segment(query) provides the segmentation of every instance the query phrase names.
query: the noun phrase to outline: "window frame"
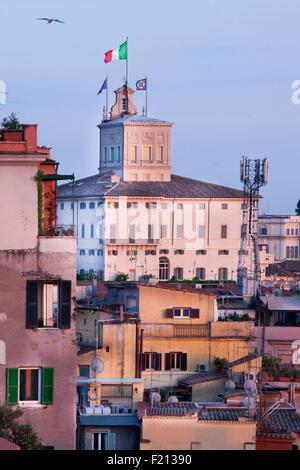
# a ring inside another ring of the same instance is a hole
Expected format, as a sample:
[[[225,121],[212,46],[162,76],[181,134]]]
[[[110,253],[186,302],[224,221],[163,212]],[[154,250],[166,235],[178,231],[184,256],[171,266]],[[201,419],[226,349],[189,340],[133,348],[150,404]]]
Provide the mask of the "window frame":
[[[18,370],[18,402],[19,406],[24,406],[41,404],[42,402],[42,369],[41,367],[37,367],[31,366],[33,367],[19,367]],[[38,370],[38,400],[21,400],[20,398],[21,386],[21,370]]]

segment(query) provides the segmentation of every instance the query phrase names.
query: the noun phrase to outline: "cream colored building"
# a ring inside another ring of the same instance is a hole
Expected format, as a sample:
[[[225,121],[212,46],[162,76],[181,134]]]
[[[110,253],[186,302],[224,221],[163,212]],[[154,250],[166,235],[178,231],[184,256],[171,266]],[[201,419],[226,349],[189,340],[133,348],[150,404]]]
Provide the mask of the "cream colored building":
[[[124,88],[120,88],[116,93],[116,103],[112,108],[111,118],[103,120],[99,126],[100,134],[99,173],[76,181],[75,186],[66,184],[59,187],[58,215],[60,223],[71,223],[74,216],[78,238],[78,272],[103,272],[105,280],[113,280],[119,272],[127,274],[131,280],[138,280],[145,275],[162,280],[175,279],[236,280],[239,254],[241,242],[243,193],[239,190],[182,176],[171,174],[171,131],[172,123],[138,114],[132,100],[133,90],[129,89],[129,113],[124,113],[121,106]],[[189,157],[183,156],[189,165]]]
[[[193,403],[177,403],[173,404],[158,404],[153,407],[141,408],[140,415],[142,419],[142,432],[140,450],[235,450],[255,450],[256,432],[256,422],[247,417],[247,410],[240,408],[231,408],[224,405],[215,408],[215,405],[207,406],[205,412],[206,416],[202,418],[201,413],[202,408]]]
[[[258,229],[259,227],[259,246],[266,246],[266,252],[274,256],[274,261],[293,260],[300,260],[300,216],[292,215],[261,215],[259,218]]]

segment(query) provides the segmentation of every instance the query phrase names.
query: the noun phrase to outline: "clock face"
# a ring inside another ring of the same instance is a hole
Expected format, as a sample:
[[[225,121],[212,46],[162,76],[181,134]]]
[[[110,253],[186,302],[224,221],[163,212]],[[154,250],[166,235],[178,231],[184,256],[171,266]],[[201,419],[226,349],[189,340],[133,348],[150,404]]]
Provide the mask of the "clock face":
[[[104,363],[101,359],[97,358],[94,358],[91,363],[91,367],[92,371],[96,374],[97,373],[102,373],[104,369]]]

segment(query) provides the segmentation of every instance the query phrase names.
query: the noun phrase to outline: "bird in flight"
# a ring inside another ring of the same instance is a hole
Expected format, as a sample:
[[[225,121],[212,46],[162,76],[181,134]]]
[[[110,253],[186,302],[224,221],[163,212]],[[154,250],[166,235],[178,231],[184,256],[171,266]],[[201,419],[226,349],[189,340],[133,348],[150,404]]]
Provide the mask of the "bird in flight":
[[[66,23],[62,21],[57,19],[47,18],[37,18],[37,20],[42,20],[47,21],[47,24],[51,24],[53,22],[64,23]]]

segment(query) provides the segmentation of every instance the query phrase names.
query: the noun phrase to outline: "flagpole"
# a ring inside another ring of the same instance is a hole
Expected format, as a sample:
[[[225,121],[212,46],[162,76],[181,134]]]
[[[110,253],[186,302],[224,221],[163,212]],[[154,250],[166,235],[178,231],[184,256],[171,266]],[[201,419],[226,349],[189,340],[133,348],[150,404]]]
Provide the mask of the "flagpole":
[[[147,100],[148,88],[148,76],[146,76],[146,111],[145,115],[147,116],[148,112]]]
[[[128,105],[128,37],[126,37],[127,50],[126,59],[126,112],[128,113],[129,110]]]
[[[106,90],[106,121],[108,118],[108,75],[106,78],[107,83]]]

